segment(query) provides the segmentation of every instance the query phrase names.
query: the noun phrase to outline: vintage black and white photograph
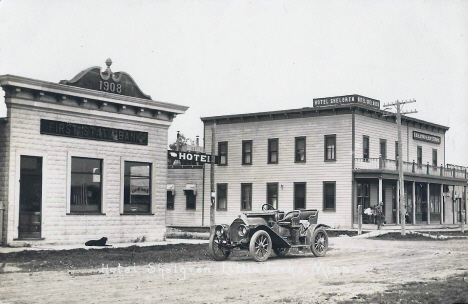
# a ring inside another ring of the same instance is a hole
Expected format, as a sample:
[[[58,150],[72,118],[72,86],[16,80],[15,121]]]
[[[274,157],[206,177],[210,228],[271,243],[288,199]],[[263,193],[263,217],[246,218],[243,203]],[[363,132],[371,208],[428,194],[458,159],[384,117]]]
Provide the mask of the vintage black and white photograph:
[[[80,0],[0,0],[0,304],[27,303],[183,303],[202,304],[235,303],[346,304],[468,303],[468,0],[406,0],[309,0]]]

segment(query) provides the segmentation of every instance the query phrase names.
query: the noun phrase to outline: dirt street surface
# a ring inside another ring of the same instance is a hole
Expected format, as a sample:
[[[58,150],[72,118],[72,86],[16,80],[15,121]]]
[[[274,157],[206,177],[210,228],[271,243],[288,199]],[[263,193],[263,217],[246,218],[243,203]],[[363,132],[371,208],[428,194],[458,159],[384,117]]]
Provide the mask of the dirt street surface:
[[[267,262],[259,263],[253,261],[245,255],[237,255],[224,262],[209,261],[192,263],[153,264],[120,268],[116,265],[108,265],[104,268],[66,271],[43,271],[31,273],[17,272],[0,274],[0,303],[299,303],[328,303],[341,300],[352,300],[358,294],[371,293],[384,290],[394,284],[405,283],[413,281],[430,281],[461,273],[468,269],[468,241],[457,239],[445,241],[388,241],[337,237],[330,239],[330,250],[324,258],[316,258],[309,254],[291,254],[285,258],[277,258],[273,255]]]

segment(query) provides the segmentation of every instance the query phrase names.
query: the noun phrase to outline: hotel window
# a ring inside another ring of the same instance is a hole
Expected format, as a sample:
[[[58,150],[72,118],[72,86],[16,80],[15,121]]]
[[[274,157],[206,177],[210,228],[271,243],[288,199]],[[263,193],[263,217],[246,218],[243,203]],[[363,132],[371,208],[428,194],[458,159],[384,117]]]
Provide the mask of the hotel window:
[[[219,142],[218,145],[218,151],[219,161],[219,165],[227,165],[228,163],[228,142]]]
[[[278,209],[278,183],[267,183],[267,204],[268,204],[272,206],[276,209]]]
[[[167,185],[167,207],[166,205],[167,210],[174,210],[174,203],[175,189],[175,185],[173,184],[169,185]]]
[[[70,213],[101,213],[102,195],[102,160],[100,159],[75,157],[71,157],[71,182],[70,205]]]
[[[433,167],[437,167],[437,151],[438,150],[434,149],[432,151],[432,165]]]
[[[325,135],[325,161],[336,160],[336,135]]]
[[[252,163],[252,141],[250,140],[244,140],[246,141],[242,141],[242,164],[245,165],[251,165]]]
[[[362,208],[363,212],[366,209],[370,207],[370,184],[368,183],[357,183],[357,206],[362,204]]]
[[[278,162],[278,139],[268,139],[268,163],[271,164],[277,164]]]
[[[421,146],[417,146],[417,164],[420,165],[422,164],[422,148]]]
[[[369,157],[369,137],[367,136],[363,136],[363,159],[366,161],[368,161]]]
[[[186,202],[186,209],[189,210],[195,210],[196,208],[196,195],[194,192],[194,191],[185,190]]]
[[[151,197],[151,163],[130,162],[126,161],[124,171],[124,213],[150,213]]]
[[[395,141],[395,161],[398,161],[399,150],[398,149],[398,141]]]
[[[384,139],[380,139],[380,154],[382,158],[382,159],[386,159],[387,157],[387,141]]]
[[[217,184],[217,210],[227,210],[227,184]]]
[[[306,207],[306,183],[294,183],[294,210],[303,209],[307,208]]]
[[[252,184],[241,184],[241,211],[248,211],[252,210]]]
[[[295,162],[305,162],[306,160],[306,137],[296,137],[295,140]]]
[[[323,210],[335,210],[336,206],[336,182],[323,182]]]

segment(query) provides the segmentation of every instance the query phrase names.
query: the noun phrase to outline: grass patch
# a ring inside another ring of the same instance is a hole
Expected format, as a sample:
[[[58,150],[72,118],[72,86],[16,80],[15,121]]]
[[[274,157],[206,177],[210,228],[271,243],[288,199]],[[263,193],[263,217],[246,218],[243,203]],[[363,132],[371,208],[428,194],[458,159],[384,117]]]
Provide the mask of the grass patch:
[[[192,232],[209,233],[210,231],[210,227],[185,227],[171,226],[167,228],[171,228],[176,229],[183,232]]]
[[[372,239],[384,240],[403,241],[444,241],[448,239],[438,239],[432,238],[418,234],[408,233],[404,236],[401,235],[401,232],[391,232],[384,234],[369,238]]]
[[[436,236],[451,236],[455,237],[459,236],[461,237],[466,236],[464,237],[468,236],[468,231],[466,231],[463,233],[460,231],[417,231],[420,233],[428,234]]]
[[[337,302],[340,304],[348,303],[383,304],[403,304],[448,303],[468,303],[468,274],[466,273],[462,275],[457,275],[446,279],[429,282],[413,282],[394,286],[387,290],[381,293],[376,293],[368,295],[360,294],[347,301]]]
[[[346,235],[350,237],[356,236],[358,235],[358,231],[348,230],[337,230],[327,229],[326,231],[329,237],[338,237],[342,235]],[[363,231],[363,233],[366,233],[368,231]]]
[[[139,265],[147,265],[151,262],[156,263],[187,262],[194,262],[212,259],[207,244],[171,244],[167,245],[163,245],[142,247],[134,246],[123,248],[85,249],[62,250],[58,251],[54,250],[24,251],[0,254],[0,266],[6,263],[11,263],[27,272],[32,271],[55,270],[68,270],[88,268],[101,268],[103,264],[107,264],[111,267],[116,267],[119,262],[122,266]]]

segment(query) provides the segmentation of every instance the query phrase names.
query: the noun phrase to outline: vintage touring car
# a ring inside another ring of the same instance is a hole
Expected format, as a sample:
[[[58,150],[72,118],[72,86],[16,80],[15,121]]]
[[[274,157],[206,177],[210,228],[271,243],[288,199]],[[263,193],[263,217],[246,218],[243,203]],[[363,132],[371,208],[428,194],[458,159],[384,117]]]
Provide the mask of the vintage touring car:
[[[274,209],[274,207],[265,203],[262,207],[262,212],[254,212],[244,213],[234,220],[231,225],[217,225],[212,227],[209,244],[210,251],[214,259],[218,261],[226,260],[229,256],[231,251],[241,249],[249,251],[249,255],[255,260],[259,262],[266,261],[273,250],[278,257],[284,257],[291,248],[296,248],[301,249],[310,247],[313,254],[318,257],[324,256],[328,249],[328,236],[326,230],[329,226],[322,224],[317,224],[318,215],[319,211],[314,209],[308,210],[294,210],[287,213]]]

